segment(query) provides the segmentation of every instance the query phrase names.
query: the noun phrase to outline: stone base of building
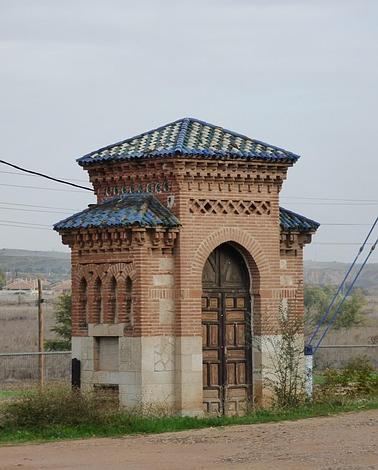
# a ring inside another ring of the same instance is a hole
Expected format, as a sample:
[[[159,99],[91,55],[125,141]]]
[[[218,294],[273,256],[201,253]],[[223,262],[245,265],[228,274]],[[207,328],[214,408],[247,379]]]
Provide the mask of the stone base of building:
[[[91,390],[96,387],[118,386],[120,407],[139,407],[149,410],[154,409],[165,410],[188,416],[203,416],[202,361],[202,338],[197,336],[190,337],[158,336],[134,337],[112,336],[72,337],[72,357],[81,360],[81,382],[83,390]],[[254,338],[252,352],[253,373],[252,382],[252,403],[248,404],[248,408],[270,404],[273,397],[273,383],[277,373],[273,359],[276,347],[281,341],[281,335],[267,335]],[[303,350],[303,336],[297,335],[298,350]],[[300,368],[304,372],[304,356]]]
[[[145,407],[158,406],[187,415],[202,415],[202,339],[198,337],[149,336],[144,337],[90,336],[90,337],[72,337],[72,357],[81,360],[81,382],[83,390],[90,390],[97,386],[106,386],[115,385],[119,387],[119,395],[120,405],[124,407]]]

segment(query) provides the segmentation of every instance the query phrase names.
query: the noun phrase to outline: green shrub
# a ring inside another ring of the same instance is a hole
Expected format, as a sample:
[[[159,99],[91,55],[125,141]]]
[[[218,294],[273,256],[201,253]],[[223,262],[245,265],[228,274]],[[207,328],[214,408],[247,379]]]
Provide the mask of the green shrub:
[[[49,340],[45,341],[45,347],[47,351],[71,350],[71,317],[72,303],[71,294],[66,294],[62,293],[58,298],[54,308],[54,311],[56,323],[54,327],[50,329],[57,334],[58,338],[53,340]]]
[[[40,389],[22,393],[18,399],[3,405],[0,416],[0,427],[12,426],[19,427],[44,426],[62,424],[66,425],[95,424],[105,423],[113,415],[118,412],[114,397],[103,392],[81,393],[77,391],[73,391],[67,387],[51,387],[40,390]]]
[[[324,382],[321,388],[325,392],[343,395],[352,396],[376,394],[378,393],[378,376],[373,366],[365,356],[360,356],[349,361],[343,369],[339,370],[331,368],[327,369],[324,374]]]

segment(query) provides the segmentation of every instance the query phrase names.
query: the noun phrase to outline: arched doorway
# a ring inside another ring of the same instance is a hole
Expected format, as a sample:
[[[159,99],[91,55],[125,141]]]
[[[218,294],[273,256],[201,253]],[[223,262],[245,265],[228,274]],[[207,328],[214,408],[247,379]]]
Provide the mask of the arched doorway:
[[[203,360],[203,399],[205,412],[216,414],[242,414],[251,398],[252,386],[251,327],[250,296],[250,280],[246,264],[240,253],[231,244],[225,243],[216,248],[207,259],[203,270],[202,285],[203,289],[202,304]]]

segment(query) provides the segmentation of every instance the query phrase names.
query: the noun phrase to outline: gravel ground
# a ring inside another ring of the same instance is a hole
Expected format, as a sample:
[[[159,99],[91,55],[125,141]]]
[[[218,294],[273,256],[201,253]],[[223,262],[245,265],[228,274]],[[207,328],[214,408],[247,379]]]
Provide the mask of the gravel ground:
[[[130,469],[134,470],[209,469],[245,469],[306,470],[310,469],[325,470],[343,470],[378,469],[378,454],[377,450],[378,438],[377,427],[378,410],[327,417],[288,422],[207,429],[155,435],[57,442],[47,444],[0,447],[0,470],[20,468],[24,470],[39,469]]]

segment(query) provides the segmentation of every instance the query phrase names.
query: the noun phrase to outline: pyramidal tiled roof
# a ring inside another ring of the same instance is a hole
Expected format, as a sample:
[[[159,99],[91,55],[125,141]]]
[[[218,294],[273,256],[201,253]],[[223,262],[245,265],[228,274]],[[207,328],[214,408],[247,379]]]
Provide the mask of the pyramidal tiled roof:
[[[128,193],[116,197],[96,205],[92,205],[87,209],[71,216],[61,221],[54,225],[54,229],[58,231],[70,230],[82,228],[121,227],[129,227],[133,226],[148,227],[164,226],[172,228],[180,226],[180,222],[176,216],[167,208],[151,193]],[[286,209],[280,208],[280,221],[281,229],[285,231],[307,232],[314,231],[319,227],[319,223],[300,215]]]
[[[179,156],[203,158],[225,159],[236,158],[234,159],[262,160],[276,162],[294,162],[300,157],[293,153],[266,143],[248,137],[212,124],[193,118],[184,118],[158,128],[92,152],[82,157],[77,160],[80,165],[85,166],[100,162],[170,156]]]
[[[92,205],[87,209],[71,216],[61,221],[54,225],[54,230],[69,230],[82,228],[121,227],[139,226],[142,227],[154,227],[158,226],[171,227],[178,227],[181,223],[152,193],[128,193],[111,199],[96,205]]]

